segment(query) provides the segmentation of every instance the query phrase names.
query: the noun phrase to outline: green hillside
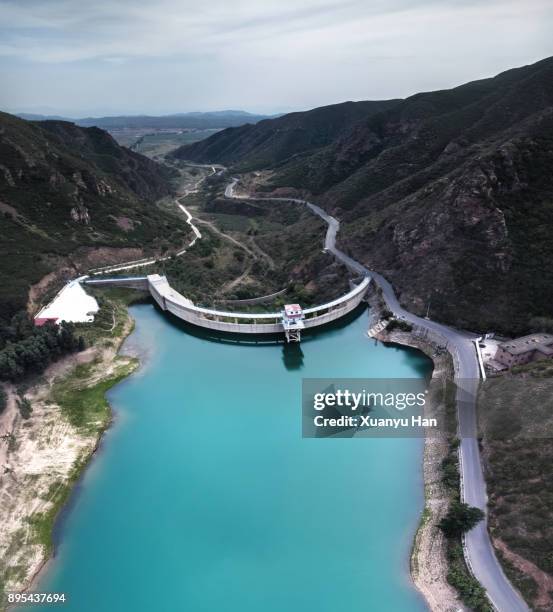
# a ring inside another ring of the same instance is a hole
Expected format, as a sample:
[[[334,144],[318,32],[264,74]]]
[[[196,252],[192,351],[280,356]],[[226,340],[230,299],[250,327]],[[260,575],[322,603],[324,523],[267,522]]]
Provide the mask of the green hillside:
[[[121,248],[138,250],[155,247],[154,242],[160,235],[170,239],[175,230],[172,218],[154,205],[155,200],[171,193],[171,171],[142,156],[121,147],[105,132],[97,128],[80,128],[71,123],[56,121],[28,122],[0,112],[0,315],[4,320],[26,305],[30,286],[54,269],[69,268],[76,274],[86,262],[107,260]]]
[[[406,306],[423,314],[429,304],[433,317],[464,327],[484,330],[525,331],[534,316],[548,316],[553,298],[553,274],[550,270],[553,193],[553,59],[549,59],[449,90],[417,94],[404,100],[378,103],[350,103],[282,117],[243,128],[222,131],[205,140],[179,149],[178,157],[225,163],[234,171],[272,169],[270,182],[262,188],[292,187],[310,196],[342,220],[341,245],[370,267],[384,273],[396,286]]]
[[[215,136],[189,146],[183,146],[171,155],[176,158],[200,162],[213,162],[232,165],[240,171],[275,165],[286,161],[299,154],[308,152],[312,153],[330,144],[346,130],[363,118],[395,106],[396,100],[377,102],[348,102],[314,109],[310,111],[293,113],[274,119],[261,121],[255,125],[248,125],[224,130]]]

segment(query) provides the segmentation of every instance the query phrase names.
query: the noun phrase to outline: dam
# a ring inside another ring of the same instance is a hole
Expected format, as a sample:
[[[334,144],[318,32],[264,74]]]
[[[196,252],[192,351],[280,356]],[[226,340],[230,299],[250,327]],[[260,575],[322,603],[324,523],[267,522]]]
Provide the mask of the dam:
[[[129,277],[96,279],[84,278],[81,282],[91,286],[116,286],[147,290],[160,308],[184,321],[203,328],[224,332],[243,334],[277,334],[284,333],[287,342],[297,342],[301,340],[301,331],[330,323],[350,313],[361,303],[369,287],[370,279],[367,275],[346,294],[332,301],[316,306],[304,309],[298,304],[286,305],[283,311],[267,313],[247,313],[216,310],[197,306],[190,300],[172,288],[166,277],[158,274],[154,274],[142,277]]]

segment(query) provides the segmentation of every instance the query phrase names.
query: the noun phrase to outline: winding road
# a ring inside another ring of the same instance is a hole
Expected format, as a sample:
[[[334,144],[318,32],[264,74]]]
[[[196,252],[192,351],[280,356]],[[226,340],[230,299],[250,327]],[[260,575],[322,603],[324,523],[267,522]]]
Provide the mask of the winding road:
[[[389,309],[398,317],[435,337],[439,337],[452,356],[455,369],[455,381],[457,385],[457,404],[460,447],[461,496],[463,501],[487,513],[487,497],[477,437],[476,399],[480,378],[479,364],[474,342],[476,335],[460,331],[450,327],[410,313],[401,306],[390,283],[381,275],[368,269],[336,247],[336,237],[340,226],[339,221],[314,204],[304,200],[292,198],[255,197],[233,194],[238,178],[233,178],[225,190],[225,197],[232,198],[294,202],[306,206],[327,223],[328,227],[324,242],[324,248],[353,272],[370,276],[380,288]],[[464,544],[465,558],[473,573],[486,590],[489,598],[498,612],[528,612],[529,608],[506,577],[495,555],[487,529],[487,519],[466,534]]]
[[[187,188],[174,199],[174,203],[186,215],[186,222],[193,231],[194,237],[190,243],[185,247],[176,252],[174,256],[179,257],[183,255],[190,248],[194,245],[196,241],[202,237],[200,231],[192,222],[193,217],[180,201],[193,193],[197,193],[201,184],[209,177],[221,172],[221,167],[210,165],[197,165],[197,167],[212,169],[212,174],[201,177],[191,188]],[[146,258],[124,262],[117,264],[89,270],[89,274],[93,275],[101,275],[109,273],[129,270],[148,266],[171,259],[173,255],[169,255],[161,257],[154,257]]]

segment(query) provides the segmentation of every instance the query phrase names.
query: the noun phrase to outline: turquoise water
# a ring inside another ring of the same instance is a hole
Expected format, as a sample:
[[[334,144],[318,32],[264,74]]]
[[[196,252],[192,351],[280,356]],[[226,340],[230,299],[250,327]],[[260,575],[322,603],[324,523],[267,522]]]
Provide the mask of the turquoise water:
[[[301,354],[285,355],[282,345],[239,345],[211,341],[183,330],[148,305],[131,309],[138,326],[128,342],[144,353],[143,368],[109,393],[116,418],[57,527],[58,552],[37,590],[68,593],[69,603],[59,609],[74,612],[188,611],[193,612],[370,611],[417,612],[426,608],[409,581],[408,562],[411,541],[423,503],[421,475],[422,440],[416,439],[301,439],[301,377],[420,377],[429,371],[428,361],[416,352],[376,345],[366,337],[367,315],[364,311],[345,326],[322,332],[301,343]],[[36,606],[32,610],[53,610]]]

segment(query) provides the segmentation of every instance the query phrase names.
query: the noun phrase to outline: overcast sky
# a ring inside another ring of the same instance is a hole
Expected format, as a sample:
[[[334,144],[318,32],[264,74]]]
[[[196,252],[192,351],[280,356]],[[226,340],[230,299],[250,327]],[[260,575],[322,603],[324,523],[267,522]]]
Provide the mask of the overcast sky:
[[[147,113],[158,114],[196,110],[240,109],[268,113],[309,108],[342,101],[402,97],[421,91],[450,87],[553,55],[553,0],[43,0],[0,0],[0,108],[5,110],[60,114],[70,116]]]

